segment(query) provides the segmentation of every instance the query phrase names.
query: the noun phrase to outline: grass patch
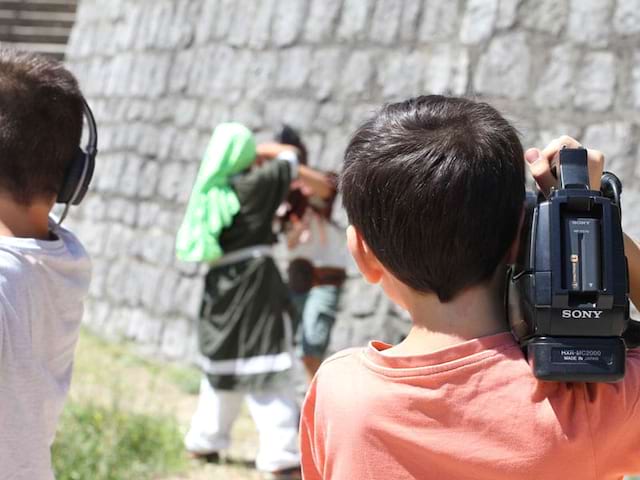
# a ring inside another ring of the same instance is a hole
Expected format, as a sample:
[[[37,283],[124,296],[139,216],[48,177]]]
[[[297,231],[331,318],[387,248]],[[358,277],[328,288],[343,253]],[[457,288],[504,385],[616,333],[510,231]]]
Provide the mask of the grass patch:
[[[107,407],[88,403],[68,402],[61,419],[56,440],[52,449],[53,464],[57,480],[145,480],[158,473],[178,472],[186,468],[182,439],[177,422],[173,417],[131,413],[120,409],[117,404]]]
[[[197,396],[202,375],[200,371],[194,367],[146,358],[136,352],[136,345],[129,342],[111,342],[101,338],[83,328],[77,355],[77,359],[74,372],[74,378],[78,377],[89,378],[96,383],[114,385],[113,371],[129,372],[133,368],[143,369],[149,376],[170,382],[174,385],[183,393]],[[115,383],[120,383],[122,379],[115,377]]]

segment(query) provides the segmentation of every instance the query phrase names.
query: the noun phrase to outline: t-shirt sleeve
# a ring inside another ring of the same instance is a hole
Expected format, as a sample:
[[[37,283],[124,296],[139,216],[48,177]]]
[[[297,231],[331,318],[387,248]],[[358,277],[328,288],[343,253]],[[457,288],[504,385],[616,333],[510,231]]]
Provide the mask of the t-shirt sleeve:
[[[640,349],[629,350],[627,361],[625,377],[621,382],[609,384],[589,384],[585,390],[585,398],[592,436],[593,445],[597,474],[619,472],[620,479],[624,474],[640,473]]]
[[[317,380],[319,375],[316,375],[310,386],[303,404],[300,429],[300,441],[301,461],[303,477],[306,480],[323,480],[322,469],[323,462],[322,444],[317,427],[316,418]]]

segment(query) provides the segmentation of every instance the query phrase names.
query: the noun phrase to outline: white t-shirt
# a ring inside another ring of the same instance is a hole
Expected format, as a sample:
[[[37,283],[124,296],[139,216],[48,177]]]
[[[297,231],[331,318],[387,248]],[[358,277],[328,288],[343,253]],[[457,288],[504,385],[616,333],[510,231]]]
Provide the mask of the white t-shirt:
[[[58,239],[50,241],[21,238],[0,237],[0,480],[53,480],[50,453],[50,447],[54,439],[57,424],[70,384],[74,352],[83,313],[83,302],[88,292],[91,270],[89,257],[77,238],[66,230],[51,223],[51,230]]]
[[[311,260],[316,267],[327,267],[342,268],[346,269],[349,265],[351,259],[346,246],[346,234],[344,230],[326,221],[309,208],[301,220],[305,229],[304,233],[300,237],[297,245],[289,250],[289,258],[293,259],[299,257]]]

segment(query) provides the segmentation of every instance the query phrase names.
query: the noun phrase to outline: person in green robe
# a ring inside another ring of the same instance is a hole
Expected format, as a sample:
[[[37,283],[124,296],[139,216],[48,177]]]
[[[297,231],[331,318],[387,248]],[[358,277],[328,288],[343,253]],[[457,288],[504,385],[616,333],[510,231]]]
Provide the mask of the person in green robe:
[[[288,290],[273,259],[271,247],[276,240],[272,227],[274,214],[287,195],[292,181],[299,179],[321,196],[331,194],[331,186],[323,174],[299,163],[296,148],[274,143],[257,145],[251,132],[240,123],[224,123],[215,128],[200,167],[176,242],[176,253],[180,260],[209,263],[198,325],[201,365],[204,375],[201,385],[199,403],[185,440],[187,450],[196,456],[214,458],[229,445],[231,427],[245,398],[260,433],[260,446],[256,461],[257,468],[276,478],[290,478],[300,468],[297,437],[299,412],[289,371],[293,363],[292,348],[293,325],[287,312],[290,308]]]

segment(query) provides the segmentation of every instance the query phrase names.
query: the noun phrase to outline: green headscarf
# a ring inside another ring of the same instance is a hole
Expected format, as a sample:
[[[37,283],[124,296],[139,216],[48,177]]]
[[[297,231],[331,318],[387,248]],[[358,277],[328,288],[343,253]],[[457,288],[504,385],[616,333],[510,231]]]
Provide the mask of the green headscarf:
[[[240,209],[240,204],[237,196],[229,184],[229,177],[246,169],[254,161],[256,154],[256,145],[252,133],[243,125],[236,123],[224,123],[216,127],[209,142],[196,179],[182,224],[177,234],[176,247],[177,258],[186,261],[213,261],[221,257],[223,253],[218,239],[223,229],[231,225],[233,219]]]

